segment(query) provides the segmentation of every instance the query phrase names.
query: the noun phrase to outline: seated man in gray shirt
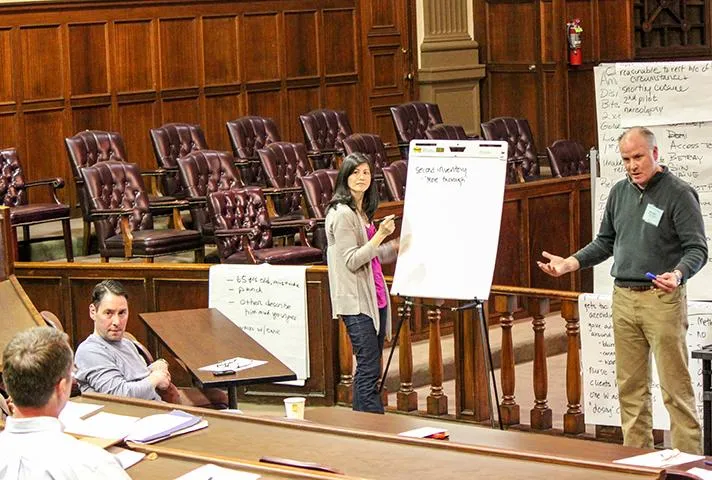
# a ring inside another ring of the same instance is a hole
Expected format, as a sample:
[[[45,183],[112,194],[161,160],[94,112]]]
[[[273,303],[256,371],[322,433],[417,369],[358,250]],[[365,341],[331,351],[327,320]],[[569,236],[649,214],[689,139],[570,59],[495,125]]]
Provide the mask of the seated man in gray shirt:
[[[82,392],[95,392],[151,400],[162,400],[157,390],[164,391],[172,386],[167,361],[160,359],[148,366],[133,343],[124,337],[129,312],[128,305],[128,294],[120,282],[113,280],[105,280],[96,285],[92,294],[92,302],[89,307],[89,314],[94,322],[94,331],[77,349],[75,359],[77,370],[75,375]]]

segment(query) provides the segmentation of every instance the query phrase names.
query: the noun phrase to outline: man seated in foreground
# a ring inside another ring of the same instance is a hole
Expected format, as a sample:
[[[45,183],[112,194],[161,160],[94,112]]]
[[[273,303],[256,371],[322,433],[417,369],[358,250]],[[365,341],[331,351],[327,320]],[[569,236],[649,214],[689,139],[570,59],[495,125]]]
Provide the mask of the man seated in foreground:
[[[124,336],[129,315],[128,294],[120,282],[113,280],[105,280],[96,285],[92,293],[92,301],[89,307],[89,314],[94,323],[94,331],[77,349],[75,362],[77,367],[76,377],[82,392],[94,392],[150,400],[162,400],[157,390],[167,391],[172,383],[166,360],[160,359],[148,366],[133,343]]]
[[[171,403],[218,408],[227,406],[228,400],[225,392],[218,389],[179,389],[172,383],[167,361],[160,359],[148,365],[132,341],[124,337],[129,315],[128,294],[120,282],[109,279],[101,282],[94,287],[88,313],[94,322],[94,331],[77,349],[75,362],[77,367],[76,376],[81,392],[94,392],[150,400],[163,400]]]
[[[13,415],[7,418],[5,428],[0,434],[0,478],[8,480],[23,479],[126,479],[130,478],[112,455],[98,447],[78,440],[64,433],[58,417],[69,398],[72,385],[71,373],[73,364],[72,353],[66,334],[50,327],[37,327],[15,335],[3,352],[3,382],[13,402]]]

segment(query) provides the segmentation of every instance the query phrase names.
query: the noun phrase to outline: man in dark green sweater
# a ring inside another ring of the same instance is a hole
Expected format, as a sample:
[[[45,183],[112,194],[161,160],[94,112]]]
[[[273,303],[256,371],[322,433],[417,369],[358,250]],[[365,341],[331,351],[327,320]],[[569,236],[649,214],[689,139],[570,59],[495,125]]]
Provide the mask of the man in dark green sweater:
[[[548,262],[537,262],[540,269],[551,276],[558,276],[598,264],[613,255],[614,261],[611,273],[615,280],[612,311],[616,354],[616,372],[625,445],[653,448],[650,350],[652,350],[660,378],[664,403],[670,415],[672,446],[688,453],[702,453],[701,432],[696,413],[694,394],[688,368],[688,354],[686,345],[687,319],[687,302],[685,281],[698,272],[707,261],[708,255],[704,226],[697,193],[691,186],[671,173],[668,168],[658,163],[658,149],[654,134],[645,127],[634,127],[621,134],[619,146],[627,177],[615,184],[610,193],[598,235],[592,242],[566,259],[543,251]],[[652,272],[655,278],[646,278],[646,272]]]

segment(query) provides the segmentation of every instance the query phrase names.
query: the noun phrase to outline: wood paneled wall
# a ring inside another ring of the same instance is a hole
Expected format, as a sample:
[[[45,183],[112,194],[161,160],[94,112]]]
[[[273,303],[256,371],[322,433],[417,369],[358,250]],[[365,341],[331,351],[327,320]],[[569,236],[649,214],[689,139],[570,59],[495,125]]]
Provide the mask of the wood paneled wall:
[[[595,98],[593,67],[601,62],[628,61],[635,59],[635,50],[633,42],[632,0],[474,0],[475,22],[475,38],[480,44],[480,60],[487,65],[487,73],[482,90],[482,120],[498,116],[511,116],[529,119],[538,150],[542,151],[556,139],[573,138],[587,147],[597,144]],[[575,18],[581,19],[583,28],[583,66],[569,66],[565,24]]]
[[[346,110],[356,131],[363,130],[369,103],[361,101],[362,55],[358,1],[352,0],[218,1],[186,0],[34,2],[23,5],[0,5],[0,57],[4,62],[0,74],[0,147],[17,147],[28,179],[61,176],[68,181],[62,200],[68,202],[76,198],[62,139],[86,128],[118,131],[124,136],[130,160],[144,168],[156,168],[148,130],[167,122],[193,122],[202,125],[211,148],[230,150],[224,122],[251,113],[275,118],[285,140],[303,141],[297,115],[322,106]]]

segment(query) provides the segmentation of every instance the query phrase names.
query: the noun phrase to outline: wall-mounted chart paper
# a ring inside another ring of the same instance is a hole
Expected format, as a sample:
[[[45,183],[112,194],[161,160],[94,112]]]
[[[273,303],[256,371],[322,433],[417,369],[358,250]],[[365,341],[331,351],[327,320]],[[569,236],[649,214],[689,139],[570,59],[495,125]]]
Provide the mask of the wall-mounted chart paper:
[[[621,123],[622,127],[661,125],[683,123],[712,121],[712,98],[709,94],[709,86],[712,81],[712,62],[708,61],[623,63],[617,65],[620,89]]]
[[[709,244],[710,234],[712,227],[712,122],[659,125],[655,123],[641,123],[637,124],[648,127],[655,135],[658,143],[660,163],[667,165],[671,172],[694,187],[698,193]],[[593,225],[594,235],[598,232],[609,190],[616,182],[625,178],[625,172],[618,148],[618,138],[625,130],[622,125],[623,98],[626,94],[624,77],[619,74],[631,64],[602,64],[594,68],[598,122],[599,157],[600,167],[594,190],[595,206]],[[712,281],[712,268],[705,266],[688,284],[687,291],[689,300],[712,300],[712,290],[707,287]],[[612,292],[613,279],[610,275],[611,260],[594,268],[594,292],[607,294]],[[669,62],[664,64],[654,63],[638,63],[636,68],[665,65],[670,68],[692,64],[705,64],[709,62]],[[706,69],[700,68],[698,73],[685,66],[688,76],[696,82],[701,82],[710,75]],[[675,111],[678,105],[667,105],[667,112]],[[693,99],[699,107],[702,99]],[[689,117],[684,121],[693,121]]]
[[[306,310],[306,282],[305,278],[306,266],[240,265],[221,264],[211,266],[209,274],[209,308],[216,308],[252,338],[297,374],[297,380],[283,383],[303,385],[309,374],[308,328]],[[234,356],[240,356],[241,352],[236,351]]]
[[[414,140],[410,144],[406,193],[398,259],[391,291],[394,295],[433,298],[460,299],[486,299],[489,295],[497,252],[506,173],[507,143],[491,141]]]
[[[611,308],[611,295],[584,294],[579,297],[579,305],[583,383],[583,402],[586,424],[620,426],[620,411],[615,370],[615,349]],[[689,353],[711,343],[712,337],[712,303],[704,302],[688,302],[688,317],[687,348]],[[669,429],[669,416],[663,404],[659,378],[653,360],[653,375],[651,391],[653,400],[653,428]],[[702,420],[702,389],[701,360],[689,358],[688,366],[696,398],[698,418]]]

